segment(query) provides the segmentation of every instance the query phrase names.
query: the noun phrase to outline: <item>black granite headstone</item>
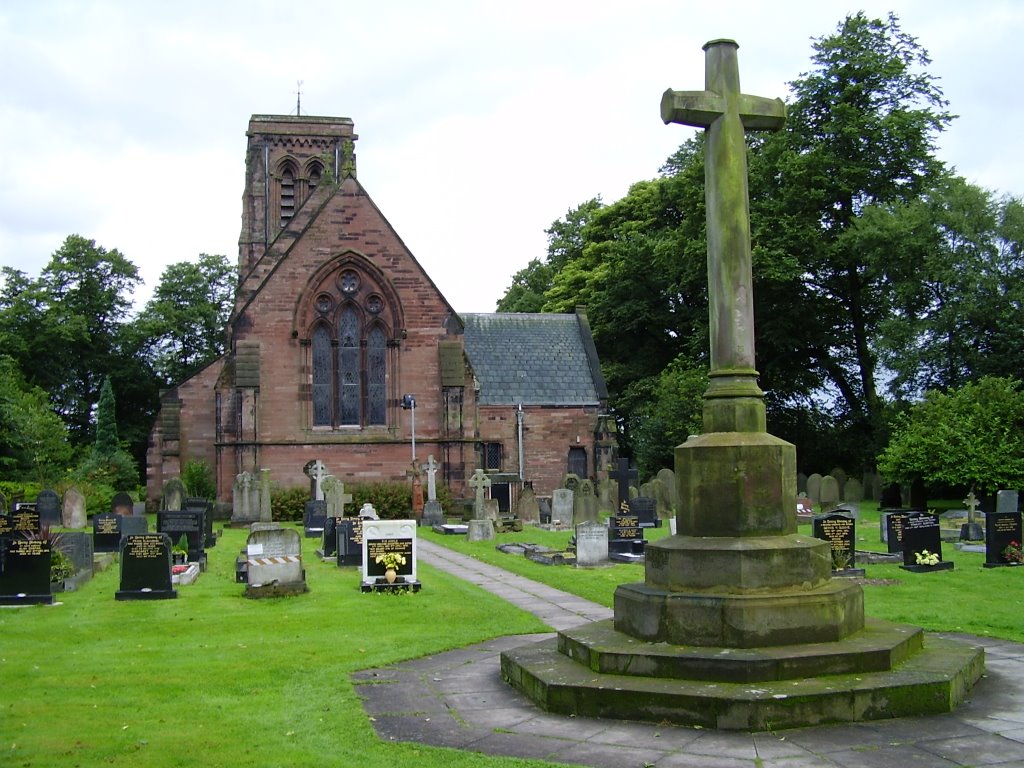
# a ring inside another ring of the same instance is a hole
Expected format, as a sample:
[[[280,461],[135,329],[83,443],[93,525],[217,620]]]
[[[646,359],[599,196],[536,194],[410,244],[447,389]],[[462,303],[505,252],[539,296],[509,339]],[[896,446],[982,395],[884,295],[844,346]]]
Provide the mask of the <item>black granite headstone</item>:
[[[38,539],[30,539],[17,536],[10,538],[0,538],[0,605],[45,604],[52,604],[54,600],[50,586],[51,550],[49,542]]]
[[[855,549],[856,543],[855,526],[856,520],[852,517],[837,511],[829,514],[815,516],[812,521],[812,535],[816,538],[829,542],[831,550],[832,564],[833,571],[841,572],[855,567]]]
[[[662,522],[657,515],[657,506],[656,499],[647,497],[642,497],[638,496],[629,501],[629,509],[631,514],[637,518],[639,526],[643,528],[661,527]]]
[[[11,514],[12,526],[14,532],[22,534],[22,536],[31,538],[37,536],[41,531],[41,519],[34,503],[21,502],[14,504],[14,509]]]
[[[325,520],[324,530],[319,555],[323,558],[327,558],[336,557],[337,549],[337,522],[340,519],[329,515]]]
[[[177,598],[177,593],[172,586],[171,563],[171,541],[167,533],[124,535],[120,545],[120,563],[121,571],[120,588],[115,595],[115,600],[138,600],[171,599]]]
[[[60,497],[53,489],[45,489],[40,491],[36,499],[36,511],[39,515],[41,525],[46,527],[55,526],[60,526],[62,522],[62,514]]]
[[[184,500],[183,509],[187,511],[198,511],[204,513],[204,533],[205,539],[204,544],[205,548],[210,548],[216,545],[216,536],[213,530],[213,503],[210,499],[195,497],[189,497]]]
[[[134,513],[134,501],[130,494],[123,492],[118,492],[113,497],[111,503],[111,512],[124,516],[132,516]]]
[[[204,512],[186,510],[157,512],[157,533],[167,533],[172,543],[177,543],[182,535],[186,536],[188,547],[188,561],[202,564],[206,557],[204,548],[205,538]]]
[[[93,516],[93,546],[95,552],[100,553],[118,552],[121,538],[121,516],[111,513],[99,513]]]
[[[336,527],[336,553],[338,566],[362,566],[363,518],[342,518],[337,520]]]
[[[1013,545],[1019,552],[1022,542],[1022,521],[1021,512],[991,512],[985,516],[986,559],[983,567],[987,568],[1023,564],[1007,557],[1007,550]]]
[[[907,517],[911,514],[911,510],[891,509],[889,510],[882,510],[882,518],[887,532],[886,539],[888,547],[889,554],[903,552],[903,525]]]
[[[927,512],[912,512],[903,520],[902,529],[904,569],[918,571],[949,569],[953,568],[953,563],[942,561],[940,524],[937,517]],[[919,562],[920,559],[929,556],[938,560],[933,563]]]
[[[609,559],[615,560],[620,554],[631,558],[636,558],[644,555],[645,551],[644,529],[640,524],[638,517],[630,512],[621,512],[608,519]]]
[[[310,538],[321,537],[326,526],[327,510],[327,505],[326,500],[308,500],[305,505],[303,524],[305,537]]]

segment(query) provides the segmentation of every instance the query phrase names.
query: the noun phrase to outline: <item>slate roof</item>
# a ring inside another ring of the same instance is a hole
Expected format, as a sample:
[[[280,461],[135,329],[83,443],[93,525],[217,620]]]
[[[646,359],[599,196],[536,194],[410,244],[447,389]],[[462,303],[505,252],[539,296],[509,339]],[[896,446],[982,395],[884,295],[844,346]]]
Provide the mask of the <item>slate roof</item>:
[[[538,405],[598,405],[608,396],[585,315],[558,314],[496,313],[492,314],[463,314],[465,351],[480,387],[479,402],[485,405],[509,404]]]

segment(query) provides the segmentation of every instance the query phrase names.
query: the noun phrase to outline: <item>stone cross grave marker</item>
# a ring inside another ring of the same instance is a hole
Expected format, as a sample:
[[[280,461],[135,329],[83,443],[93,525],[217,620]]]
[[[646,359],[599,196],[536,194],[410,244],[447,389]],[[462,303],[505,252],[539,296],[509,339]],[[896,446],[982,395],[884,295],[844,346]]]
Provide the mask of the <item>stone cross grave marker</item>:
[[[339,518],[345,516],[345,506],[353,501],[352,495],[345,492],[344,483],[339,479],[333,476],[328,476],[324,481],[324,485],[325,499],[327,503],[327,516]]]
[[[620,508],[624,501],[628,506],[630,499],[630,494],[629,490],[630,482],[638,480],[638,471],[634,468],[629,468],[629,460],[625,458],[618,459],[617,469],[608,472],[609,477],[617,482],[618,488],[617,502],[616,507]]]
[[[426,501],[437,501],[436,490],[436,476],[439,466],[432,454],[428,456],[425,468],[427,476],[428,496]]]
[[[477,469],[469,479],[468,484],[475,492],[474,509],[474,519],[485,519],[485,507],[484,503],[486,491],[491,487],[491,478],[485,474],[482,469]]]
[[[129,534],[120,541],[120,588],[115,594],[115,600],[131,600],[175,599],[178,595],[172,585],[171,562],[171,550],[172,544],[169,536],[164,533]]]
[[[306,464],[304,468],[304,473],[311,479],[310,496],[311,500],[324,500],[324,492],[322,486],[323,479],[329,474],[323,462],[319,459],[315,459]]]

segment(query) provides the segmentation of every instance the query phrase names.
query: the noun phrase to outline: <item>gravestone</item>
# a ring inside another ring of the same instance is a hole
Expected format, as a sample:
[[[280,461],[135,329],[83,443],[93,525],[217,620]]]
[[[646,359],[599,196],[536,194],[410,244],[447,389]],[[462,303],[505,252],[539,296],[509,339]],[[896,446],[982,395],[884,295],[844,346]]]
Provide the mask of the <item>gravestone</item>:
[[[309,462],[303,467],[303,471],[310,479],[310,500],[324,500],[324,492],[322,486],[323,479],[329,474],[323,462],[319,459],[314,459]]]
[[[977,522],[978,516],[978,509],[980,502],[971,489],[964,501],[967,511],[967,522],[961,525],[961,529],[959,538],[963,541],[980,541],[986,537],[981,525]]]
[[[63,527],[76,529],[85,528],[88,524],[86,501],[85,497],[77,487],[72,486],[65,491],[63,500],[62,521]]]
[[[484,499],[483,506],[483,519],[487,519],[493,523],[497,521],[500,515],[500,504],[498,499],[492,498]]]
[[[937,517],[927,512],[912,512],[903,520],[902,527],[904,565],[900,568],[917,572],[953,569],[954,563],[942,560],[940,523]],[[918,562],[920,556],[925,554],[937,557],[937,564],[923,564]]]
[[[859,575],[863,575],[864,571],[855,567],[856,527],[856,522],[854,517],[844,514],[845,510],[838,510],[833,513],[815,516],[812,522],[812,535],[817,538],[829,542],[831,553],[833,574],[849,575],[856,570]]]
[[[148,521],[146,517],[131,516],[126,518],[122,516],[119,521],[120,533],[122,538],[128,535],[148,533]]]
[[[617,503],[618,487],[616,482],[610,478],[606,477],[597,481],[595,486],[598,505],[599,513],[613,512]]]
[[[120,544],[120,588],[115,594],[115,599],[120,601],[133,600],[175,599],[178,595],[172,584],[171,563],[171,541],[167,534],[161,533],[133,534],[124,536]]]
[[[160,509],[166,511],[175,511],[183,509],[184,502],[188,495],[187,490],[183,482],[178,476],[167,481],[164,485],[162,491]]]
[[[863,499],[870,501],[879,501],[881,494],[881,487],[879,475],[869,471],[865,471],[862,477]]]
[[[630,498],[629,487],[630,489],[630,480],[638,480],[638,471],[634,468],[630,468],[628,459],[624,458],[619,458],[616,469],[609,471],[608,476],[617,483],[617,496],[614,508],[616,510],[620,508],[623,501],[628,502]]]
[[[248,577],[244,595],[250,598],[267,598],[293,595],[308,592],[301,556],[301,538],[295,529],[278,528],[250,531],[246,546],[247,568]]]
[[[313,538],[322,537],[326,523],[327,513],[327,502],[323,499],[318,500],[310,500],[305,503],[303,522],[304,536],[307,538]]]
[[[841,467],[835,467],[828,473],[837,481],[838,491],[838,496],[837,501],[846,500],[845,491],[845,485],[848,479],[847,473]]]
[[[665,491],[665,497],[664,502],[668,508],[669,516],[673,516],[678,504],[676,481],[675,473],[672,469],[664,468],[657,472],[657,479],[661,481]]]
[[[902,508],[903,495],[899,483],[891,483],[881,489],[879,505],[880,509],[897,509]]]
[[[258,495],[258,517],[260,522],[269,523],[273,522],[272,516],[271,473],[271,469],[261,469],[259,474]]]
[[[336,521],[335,534],[335,540],[336,562],[339,567],[350,566],[362,566],[362,548],[364,518],[344,518]]]
[[[365,519],[379,519],[379,516],[372,504],[373,503],[367,502],[362,505],[359,511],[358,516]]]
[[[576,565],[580,567],[591,567],[608,564],[609,559],[609,537],[608,530],[603,524],[587,522],[577,526],[575,530],[576,550]]]
[[[588,480],[581,480],[574,494],[572,519],[574,528],[585,522],[599,522],[596,498],[594,494],[594,487],[592,482]]]
[[[425,464],[424,471],[427,477],[427,499],[424,505],[422,517],[422,525],[431,527],[445,523],[443,508],[436,495],[436,476],[439,466],[432,454],[430,454]]]
[[[492,520],[485,518],[475,518],[468,521],[467,530],[466,528],[467,541],[483,541],[495,539],[495,526]],[[441,527],[447,528],[446,525]]]
[[[814,473],[807,478],[807,495],[813,504],[818,506],[821,502],[821,494],[822,474]]]
[[[337,554],[337,524],[340,518],[329,516],[326,519],[320,549],[317,550],[316,554],[323,559],[336,558]]]
[[[540,521],[540,507],[532,485],[528,483],[522,488],[516,507],[516,516],[521,520],[524,525],[537,525]]]
[[[118,515],[129,517],[134,516],[134,501],[129,493],[123,492],[116,493],[111,502],[111,512]]]
[[[204,544],[205,548],[213,548],[216,544],[217,538],[213,529],[213,516],[214,506],[213,501],[205,498],[197,497],[186,497],[183,506],[183,511],[193,511],[203,513],[204,533]]]
[[[985,552],[986,556],[984,567],[988,568],[1023,564],[1018,560],[1014,560],[1012,553],[1009,559],[1007,548],[1014,547],[1020,551],[1022,543],[1022,520],[1021,513],[1015,509],[1000,509],[997,501],[997,510],[986,515],[985,520]]]
[[[353,501],[353,497],[350,493],[346,493],[344,483],[339,479],[333,476],[328,476],[324,481],[324,488],[327,516],[340,518],[345,516],[345,506]]]
[[[803,473],[797,473],[797,490],[798,494],[807,494],[808,488],[808,476]]]
[[[657,513],[657,507],[655,499],[642,496],[638,496],[628,501],[628,508],[631,514],[637,518],[638,524],[641,528],[656,528],[662,526],[662,522]]]
[[[631,509],[628,503],[624,503],[616,515],[609,518],[607,531],[609,559],[618,562],[643,562],[646,546],[643,529],[638,518]]]
[[[566,488],[558,488],[553,491],[552,497],[551,520],[552,524],[565,524],[571,521],[573,517],[574,497],[574,492]]]
[[[16,534],[20,534],[24,537],[31,538],[38,537],[42,530],[40,517],[34,503],[18,502],[14,504],[14,509],[10,515],[11,519],[12,529]]]
[[[232,524],[239,525],[247,524],[260,519],[259,487],[255,477],[249,471],[243,471],[236,476],[233,486],[232,497]]]
[[[107,513],[99,513],[93,516],[93,543],[94,551],[98,553],[110,553],[119,551],[121,538],[121,516],[109,512]]]
[[[890,554],[903,552],[903,528],[907,517],[911,514],[912,510],[895,509],[897,510],[881,510],[881,527],[883,531],[883,540],[887,545]]]
[[[477,468],[466,484],[474,491],[474,496],[473,517],[476,519],[485,519],[485,495],[491,486],[491,480],[481,469]]]
[[[0,605],[52,604],[54,600],[50,587],[51,549],[49,542],[39,539],[30,539],[17,536],[1,536],[0,541]]]
[[[61,550],[70,559],[74,566],[76,577],[83,576],[83,580],[91,578],[93,567],[93,557],[94,551],[92,533],[84,531],[76,531],[70,532],[66,531],[57,535],[51,543],[52,548]]]
[[[403,590],[419,591],[421,585],[417,578],[416,560],[417,556],[417,522],[413,520],[365,520],[363,530],[363,559],[361,592]],[[388,570],[394,570],[393,574],[389,577]]]
[[[581,478],[577,475],[573,473],[569,473],[563,478],[562,487],[571,490],[575,492],[579,485]]]
[[[182,536],[186,537],[188,549],[188,561],[200,563],[201,570],[206,570],[205,535],[205,516],[203,512],[191,510],[184,510],[178,511],[169,510],[157,512],[157,533],[167,533],[173,545],[179,542]],[[122,521],[122,534],[124,530]]]
[[[844,487],[844,500],[848,502],[859,503],[865,499],[864,490],[861,481],[855,478],[848,478]]]
[[[831,475],[825,475],[821,480],[819,491],[819,502],[823,511],[831,510],[840,500],[841,496],[839,483],[837,479]]]
[[[40,522],[43,527],[48,528],[52,526],[60,526],[62,523],[60,498],[56,491],[49,489],[44,489],[39,492],[36,499],[36,510],[40,517]]]

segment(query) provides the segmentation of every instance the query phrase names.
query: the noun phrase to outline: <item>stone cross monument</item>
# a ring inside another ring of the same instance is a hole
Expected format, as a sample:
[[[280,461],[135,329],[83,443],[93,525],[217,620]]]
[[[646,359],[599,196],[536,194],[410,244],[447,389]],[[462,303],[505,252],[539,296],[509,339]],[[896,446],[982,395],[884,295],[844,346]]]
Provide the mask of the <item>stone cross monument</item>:
[[[436,501],[436,474],[438,469],[438,465],[432,454],[428,456],[425,468],[428,483],[428,501]]]
[[[484,510],[484,506],[485,492],[491,487],[491,479],[479,467],[470,478],[467,484],[475,491],[474,512],[474,518],[481,519],[485,517]]]
[[[644,582],[618,585],[614,599],[614,619],[561,632],[557,642],[502,653],[502,676],[549,711],[749,730],[946,711],[957,705],[983,669],[983,651],[934,639],[911,649],[906,639],[920,629],[877,621],[865,626],[862,586],[831,578],[830,544],[796,532],[796,447],[766,432],[763,395],[756,382],[745,130],[781,128],[786,114],[782,102],[741,93],[735,41],[718,39],[705,44],[706,70],[704,91],[666,91],[661,103],[662,120],[706,128],[705,162],[711,355],[708,388],[704,395],[703,434],[691,437],[675,451],[678,504],[676,534],[647,544]],[[865,643],[883,650],[889,664],[877,666]],[[625,647],[626,665],[611,659]],[[851,672],[851,688],[830,680],[841,680]],[[841,656],[846,661],[841,669],[831,662]]]

